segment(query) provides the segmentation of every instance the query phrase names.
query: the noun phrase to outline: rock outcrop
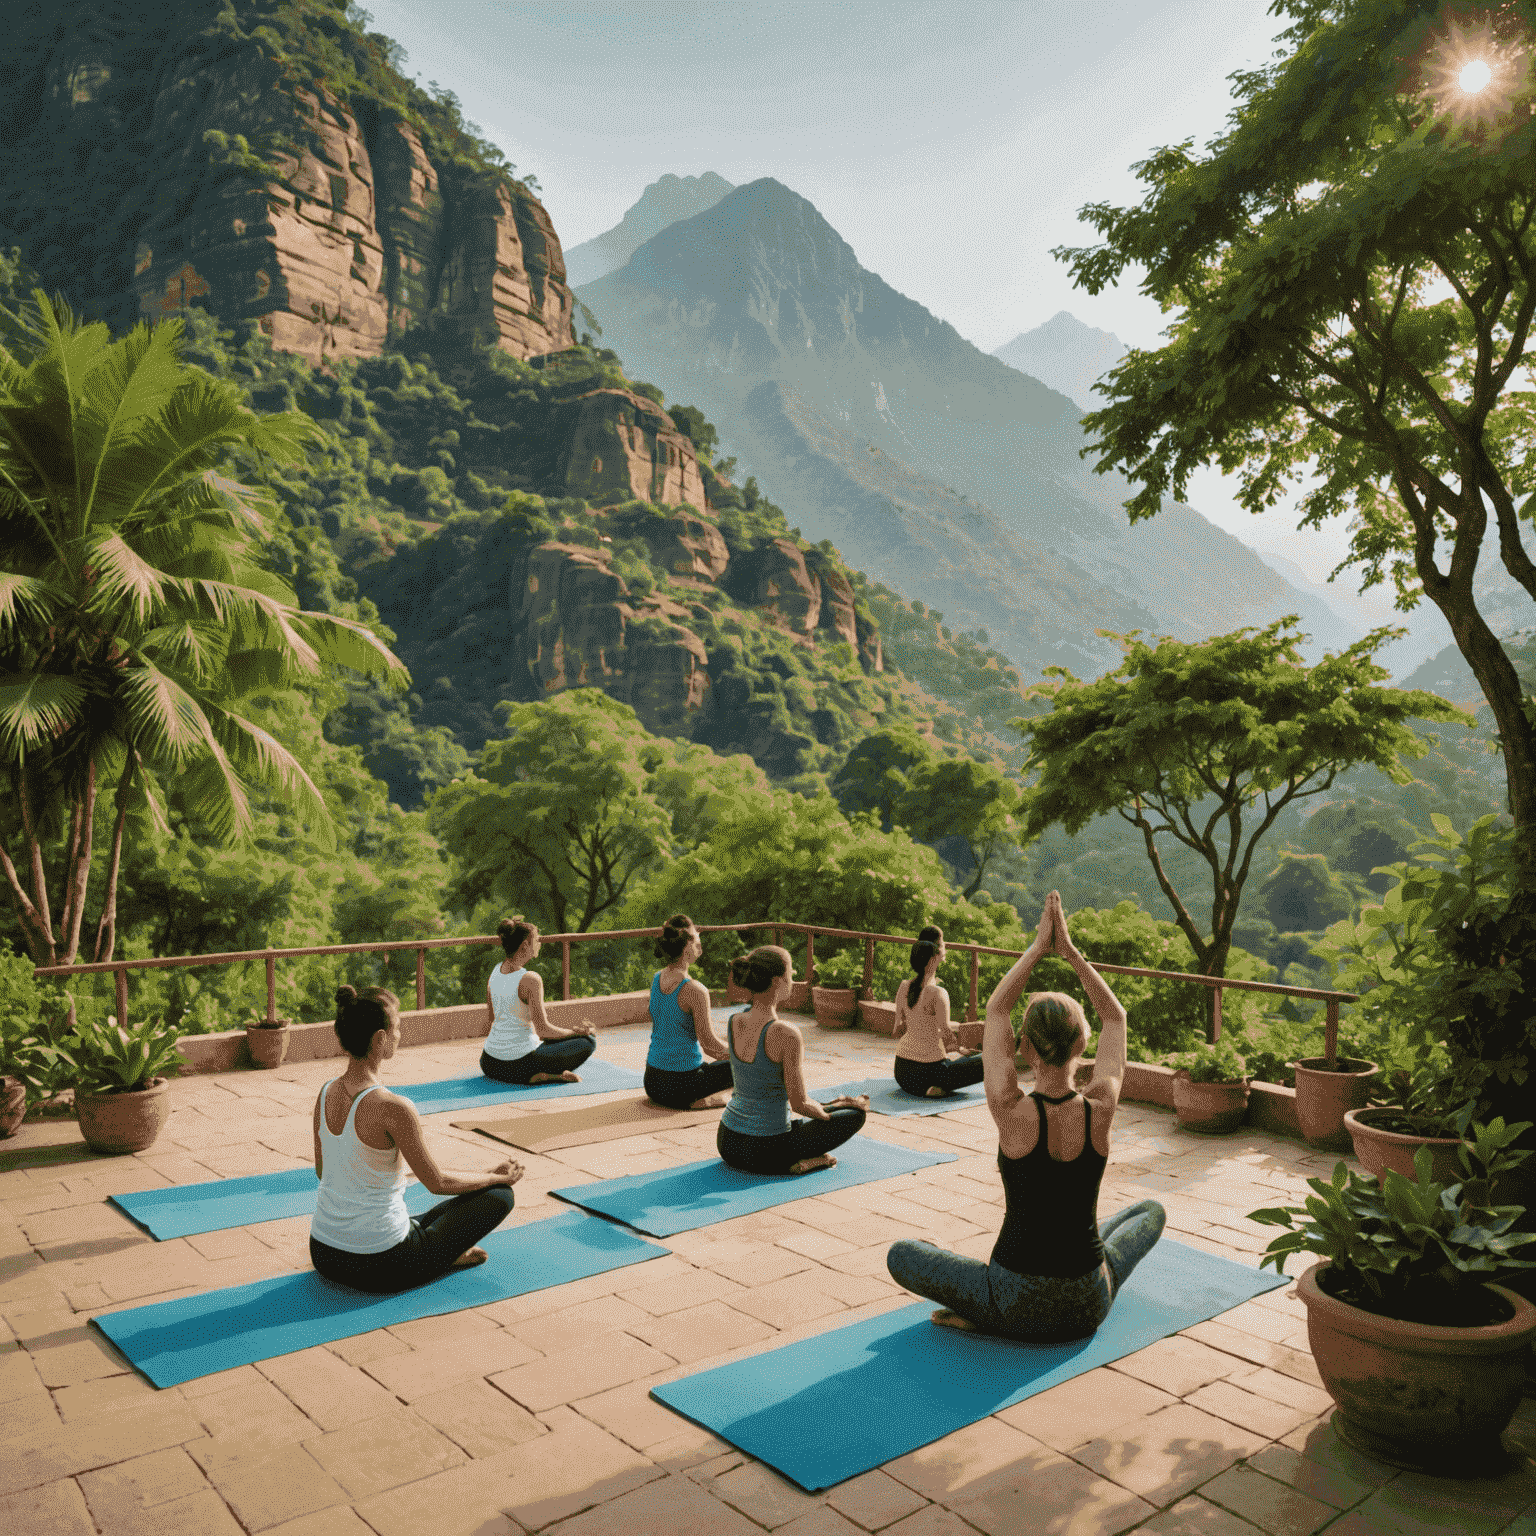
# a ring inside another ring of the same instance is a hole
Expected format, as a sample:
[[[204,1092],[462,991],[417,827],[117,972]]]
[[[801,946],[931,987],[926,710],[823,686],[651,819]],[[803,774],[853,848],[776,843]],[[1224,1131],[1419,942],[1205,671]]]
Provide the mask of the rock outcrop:
[[[677,430],[664,410],[648,398],[624,389],[599,389],[584,396],[570,434],[565,479],[570,492],[596,505],[634,499],[670,505],[684,504],[707,510],[704,486],[693,442]]]

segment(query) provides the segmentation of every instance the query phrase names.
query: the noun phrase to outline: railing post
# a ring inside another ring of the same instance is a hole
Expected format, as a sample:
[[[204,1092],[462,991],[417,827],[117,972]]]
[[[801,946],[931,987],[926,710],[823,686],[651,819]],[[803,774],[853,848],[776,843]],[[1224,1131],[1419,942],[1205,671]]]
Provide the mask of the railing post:
[[[266,1004],[266,1020],[268,1024],[276,1024],[275,982],[275,955],[270,949],[265,954]]]
[[[563,939],[562,944],[562,1000],[567,1002],[570,998],[570,971],[571,947],[569,939]]]
[[[418,1010],[424,1010],[426,1006],[425,979],[425,948],[418,948],[416,952],[416,1006]]]
[[[775,927],[771,929],[771,936],[773,947],[782,947],[782,929]]]
[[[809,931],[806,935],[806,983],[812,986],[815,982],[815,966],[814,933]]]
[[[1222,986],[1218,983],[1214,988],[1213,1004],[1208,1039],[1212,1045],[1220,1040],[1222,1025],[1223,991]]]
[[[875,941],[873,937],[867,937],[865,943],[865,958],[863,978],[863,991],[865,999],[869,1000],[873,984]]]
[[[119,966],[114,972],[115,997],[118,1023],[120,1027],[127,1027],[127,1005],[128,1001],[127,986],[127,968]]]
[[[973,945],[970,950],[969,965],[969,993],[966,1022],[975,1022],[978,1017],[979,955],[977,948]]]
[[[1325,1027],[1325,1059],[1330,1069],[1335,1065],[1337,1058],[1337,1042],[1339,1018],[1339,1001],[1335,998],[1329,998],[1326,1004]]]

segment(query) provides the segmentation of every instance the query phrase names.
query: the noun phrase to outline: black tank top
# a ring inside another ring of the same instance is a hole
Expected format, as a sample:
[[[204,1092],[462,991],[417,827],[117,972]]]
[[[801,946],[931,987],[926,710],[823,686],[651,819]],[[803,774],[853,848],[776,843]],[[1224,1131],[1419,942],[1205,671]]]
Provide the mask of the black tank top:
[[[1032,1092],[1039,1118],[1037,1146],[1021,1158],[1007,1158],[999,1148],[998,1164],[1005,1192],[1006,1214],[990,1259],[1018,1274],[1073,1278],[1092,1272],[1103,1262],[1104,1252],[1096,1217],[1097,1198],[1107,1159],[1092,1144],[1091,1105],[1084,1100],[1084,1141],[1081,1153],[1069,1162],[1050,1157],[1043,1096]]]

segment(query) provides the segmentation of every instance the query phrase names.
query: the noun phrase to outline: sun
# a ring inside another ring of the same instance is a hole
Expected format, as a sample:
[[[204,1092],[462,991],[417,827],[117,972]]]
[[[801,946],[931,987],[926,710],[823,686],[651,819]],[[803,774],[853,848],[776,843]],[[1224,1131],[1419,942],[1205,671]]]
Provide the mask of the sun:
[[[1522,34],[1497,33],[1487,22],[1469,27],[1452,18],[1443,32],[1437,32],[1417,63],[1422,92],[1433,104],[1435,113],[1463,127],[1486,128],[1506,119],[1518,105],[1529,107],[1529,77],[1532,58],[1532,40]]]
[[[1469,94],[1475,94],[1481,91],[1491,82],[1492,72],[1485,60],[1477,59],[1463,66],[1458,76],[1458,83],[1462,91]]]

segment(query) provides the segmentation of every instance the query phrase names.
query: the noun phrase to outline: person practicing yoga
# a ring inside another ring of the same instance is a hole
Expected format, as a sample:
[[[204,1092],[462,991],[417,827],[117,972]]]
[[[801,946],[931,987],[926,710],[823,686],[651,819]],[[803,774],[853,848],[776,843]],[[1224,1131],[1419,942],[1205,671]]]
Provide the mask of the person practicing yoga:
[[[396,1292],[428,1282],[453,1269],[473,1267],[487,1260],[486,1250],[476,1245],[514,1209],[513,1190],[525,1171],[518,1163],[506,1160],[482,1175],[443,1171],[424,1142],[416,1106],[382,1087],[377,1076],[383,1062],[393,1057],[400,1041],[399,1000],[388,990],[371,988],[360,994],[344,985],[337,993],[336,1035],[350,1058],[346,1071],[321,1088],[313,1116],[315,1167],[320,1183],[309,1243],[313,1268],[328,1280],[373,1293]],[[403,1204],[408,1167],[431,1194],[449,1197],[413,1220]]]
[[[1166,1212],[1156,1201],[1142,1201],[1097,1224],[1096,1206],[1126,1059],[1126,1013],[1109,987],[1072,943],[1058,893],[1049,895],[1036,938],[991,994],[987,1008],[983,1049],[987,1101],[999,1133],[998,1163],[1005,1193],[1005,1217],[989,1263],[946,1252],[927,1242],[906,1240],[893,1244],[886,1261],[891,1276],[905,1289],[941,1303],[934,1322],[1034,1342],[1064,1342],[1092,1335],[1107,1316],[1119,1290],[1162,1233]],[[1083,1094],[1075,1089],[1076,1070],[1087,1046],[1088,1026],[1080,1004],[1062,993],[1040,993],[1029,999],[1019,1041],[1034,1071],[1034,1090],[1026,1097],[1019,1086],[1011,1016],[1036,962],[1050,952],[1067,960],[1083,986],[1101,1024],[1092,1079]]]
[[[576,1071],[595,1051],[595,1027],[584,1023],[568,1029],[549,1022],[544,1007],[542,978],[527,966],[540,952],[540,936],[535,926],[520,919],[504,918],[496,929],[506,957],[494,968],[488,980],[486,996],[489,1030],[478,1065],[483,1075],[508,1084],[533,1085],[555,1081],[579,1082]]]
[[[829,1154],[863,1128],[868,1107],[868,1095],[838,1097],[824,1105],[808,1097],[803,1078],[803,1040],[797,1027],[777,1019],[777,1006],[789,996],[793,979],[792,959],[786,949],[766,945],[732,961],[731,980],[752,994],[751,1005],[730,1017],[727,1032],[734,1090],[717,1130],[717,1151],[727,1165],[745,1172],[764,1174],[800,1174],[835,1166],[837,1159]],[[791,1109],[807,1118],[791,1121]]]
[[[951,1058],[948,1053],[959,1049],[959,1041],[950,1024],[950,1000],[947,990],[935,980],[946,953],[942,929],[931,924],[921,929],[909,955],[914,978],[901,984],[895,999],[896,1015],[894,1035],[898,1042],[893,1071],[897,1085],[909,1094],[941,1097],[983,1080],[984,1066],[979,1053],[967,1053]]]
[[[724,1104],[733,1080],[728,1048],[714,1031],[707,988],[689,976],[689,965],[702,954],[703,942],[692,919],[681,913],[667,919],[654,953],[668,963],[652,977],[649,1010],[652,1027],[644,1074],[645,1093],[657,1105],[677,1110],[715,1108]]]

